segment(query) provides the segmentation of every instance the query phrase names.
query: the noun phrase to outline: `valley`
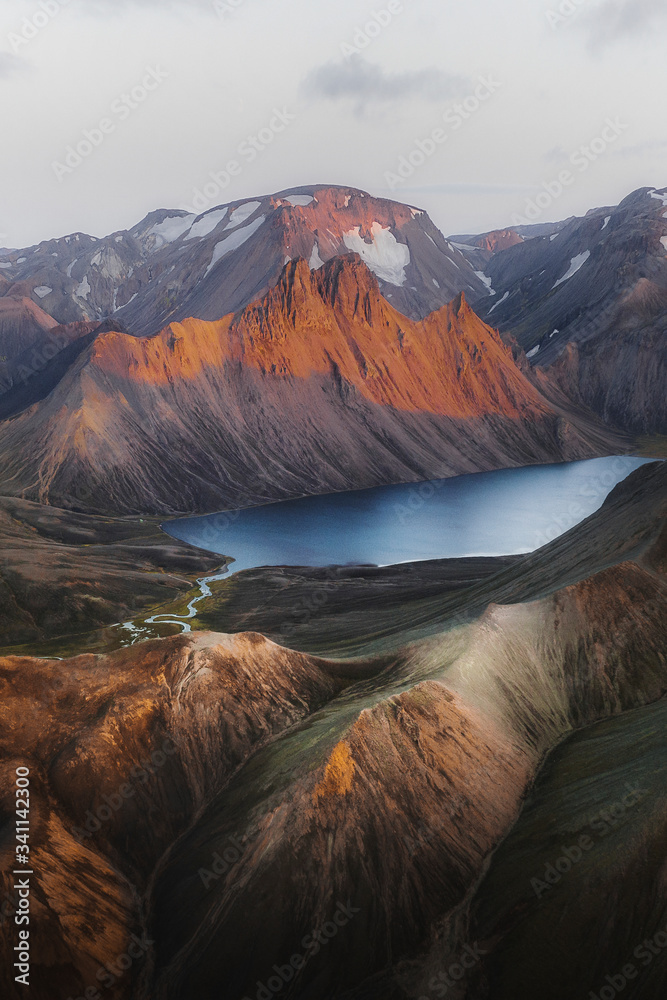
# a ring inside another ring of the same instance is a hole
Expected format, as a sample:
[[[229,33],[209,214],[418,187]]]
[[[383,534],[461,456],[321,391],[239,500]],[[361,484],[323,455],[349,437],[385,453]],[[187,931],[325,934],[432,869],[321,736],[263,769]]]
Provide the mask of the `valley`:
[[[665,607],[665,465],[652,462],[633,472],[589,519],[533,553],[496,560],[462,560],[365,571],[341,568],[334,586],[325,571],[251,570],[237,576],[235,628],[228,608],[220,607],[229,632],[203,631],[67,661],[3,658],[2,754],[8,768],[19,755],[31,765],[38,809],[33,848],[37,883],[36,934],[51,943],[32,968],[35,1000],[81,994],[103,963],[124,952],[132,934],[150,943],[140,961],[104,993],[113,997],[218,997],[221,975],[231,995],[250,996],[294,955],[310,930],[329,926],[340,902],[348,922],[279,989],[285,997],[416,997],[430,992],[429,982],[477,943],[485,958],[471,969],[466,996],[481,998],[504,953],[483,921],[494,896],[482,880],[492,854],[512,830],[521,837],[523,804],[546,757],[566,736],[606,719],[628,719],[667,694],[663,638]],[[274,591],[290,585],[289,605],[300,592],[329,589],[332,595],[290,640],[291,649],[258,635],[280,617],[260,595]],[[620,743],[618,767],[607,749],[603,764],[620,784],[636,777]],[[600,809],[613,797],[593,768],[586,771]],[[540,989],[549,967],[538,959],[550,938],[536,940],[533,980]],[[617,940],[600,935],[599,967],[612,967]],[[129,772],[154,753],[156,764],[146,779],[136,783]],[[129,778],[133,792],[124,805],[102,809]],[[85,929],[103,905],[105,937],[91,936]],[[658,804],[648,796],[631,816],[635,823]],[[372,618],[358,598],[378,594]],[[630,880],[633,855],[624,852],[620,862]],[[539,860],[526,860],[528,890]],[[513,866],[522,865],[522,853],[511,853]]]
[[[446,238],[423,210],[348,187],[312,185],[212,207],[201,214],[163,209],[102,239],[77,233],[0,255],[0,991],[11,1000],[24,996],[13,976],[12,787],[17,767],[29,768],[31,792],[31,1000],[269,1000],[491,1000],[596,994],[631,961],[638,967],[633,997],[657,1000],[667,975],[662,953],[643,964],[637,948],[665,927],[665,511],[664,330],[666,194],[649,187],[580,218]]]

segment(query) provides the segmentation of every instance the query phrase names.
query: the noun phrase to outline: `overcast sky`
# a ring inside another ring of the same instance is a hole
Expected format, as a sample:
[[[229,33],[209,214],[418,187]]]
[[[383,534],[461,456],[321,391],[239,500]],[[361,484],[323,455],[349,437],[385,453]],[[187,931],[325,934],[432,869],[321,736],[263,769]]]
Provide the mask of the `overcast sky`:
[[[233,160],[239,166],[215,204],[313,182],[346,184],[423,207],[446,234],[502,228],[566,168],[573,179],[539,218],[547,222],[618,201],[638,186],[667,186],[665,114],[667,4],[662,0],[408,0],[106,0],[4,0],[0,7],[0,98],[2,109],[0,245],[19,247],[79,230],[98,236],[129,227],[156,208],[191,206],[195,192]],[[78,164],[65,150],[82,142],[86,129],[99,144]],[[441,143],[426,143],[427,156],[417,150],[436,128]],[[595,153],[573,160],[569,157],[594,141]],[[376,13],[379,18],[364,35],[357,33]],[[247,140],[257,135],[253,158]],[[104,118],[108,132],[96,131]]]

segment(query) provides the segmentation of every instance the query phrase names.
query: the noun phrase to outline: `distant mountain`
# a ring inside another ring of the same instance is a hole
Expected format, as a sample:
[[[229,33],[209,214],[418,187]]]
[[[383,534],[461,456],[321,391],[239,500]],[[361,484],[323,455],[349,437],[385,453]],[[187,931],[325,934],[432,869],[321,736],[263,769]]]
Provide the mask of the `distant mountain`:
[[[629,196],[618,207],[593,210],[582,218],[571,219],[561,230],[517,244],[492,255],[484,266],[497,296],[477,304],[481,317],[504,332],[514,334],[532,363],[550,371],[570,397],[593,408],[604,420],[634,433],[663,433],[667,431],[666,387],[667,375],[667,189],[642,188]]]
[[[315,270],[334,256],[357,251],[374,272],[386,297],[405,315],[421,319],[463,291],[473,304],[489,294],[485,282],[457,249],[451,246],[424,211],[347,187],[309,186],[211,208],[199,217],[181,210],[154,211],[129,231],[119,231],[101,239],[78,233],[9,253],[0,264],[8,286],[0,294],[31,297],[61,324],[118,317],[133,334],[150,336],[169,322],[190,317],[213,320],[242,308],[274,286],[287,260],[304,257]]]
[[[45,312],[28,297],[3,297],[0,285],[0,394],[5,387],[8,380],[9,362],[19,354],[27,351],[37,343],[41,343],[45,335],[58,325],[56,320]]]
[[[603,429],[548,402],[514,362],[511,349],[473,312],[463,295],[422,321],[410,321],[381,296],[377,279],[356,254],[333,259],[314,272],[303,259],[285,264],[278,285],[256,304],[213,323],[192,319],[170,324],[159,334],[143,340],[118,332],[93,333],[47,396],[0,423],[0,492],[63,507],[122,512],[210,511],[293,496],[433,478],[510,466],[588,457],[623,446]]]
[[[492,257],[497,253],[526,241],[544,236],[550,236],[564,228],[570,220],[562,222],[526,225],[522,225],[506,229],[490,231],[482,234],[474,235],[457,235],[448,237],[448,242],[461,252],[475,269],[483,269]],[[484,275],[480,275],[478,270],[478,274],[490,287],[491,281]]]

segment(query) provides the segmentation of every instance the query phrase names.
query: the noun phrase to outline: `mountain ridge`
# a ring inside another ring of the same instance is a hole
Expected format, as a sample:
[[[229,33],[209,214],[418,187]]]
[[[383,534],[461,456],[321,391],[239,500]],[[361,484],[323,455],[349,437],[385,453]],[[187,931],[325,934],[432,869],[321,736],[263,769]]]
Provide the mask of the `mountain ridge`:
[[[192,319],[171,325],[148,339],[110,331],[94,335],[47,397],[0,423],[1,492],[65,508],[132,513],[200,512],[301,495],[445,476],[513,465],[588,457],[625,447],[617,437],[552,405],[513,361],[512,349],[474,313],[463,295],[422,322],[409,321],[381,296],[377,279],[355,254],[333,259],[315,272],[302,260],[286,264],[277,286],[259,302],[215,322]]]

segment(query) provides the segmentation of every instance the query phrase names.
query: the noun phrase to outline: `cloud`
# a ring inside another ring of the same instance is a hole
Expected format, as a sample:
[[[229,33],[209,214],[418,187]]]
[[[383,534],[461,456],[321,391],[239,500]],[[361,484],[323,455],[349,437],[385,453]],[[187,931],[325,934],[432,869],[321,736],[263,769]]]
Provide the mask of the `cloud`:
[[[588,34],[590,47],[595,50],[603,49],[617,41],[643,33],[653,27],[655,22],[667,14],[667,6],[663,0],[605,0],[588,11],[583,11],[578,23]]]
[[[356,56],[342,62],[327,64],[310,72],[302,84],[302,91],[309,96],[333,101],[352,100],[358,113],[365,111],[372,104],[393,104],[412,99],[431,101],[440,101],[461,95],[469,85],[469,81],[462,77],[446,73],[433,68],[410,72],[390,73],[360,57]]]
[[[667,149],[667,140],[659,139],[653,139],[616,149],[613,152],[615,156],[626,157],[643,157],[663,155]]]
[[[25,68],[24,60],[12,53],[0,51],[0,79],[6,79],[19,73]]]

